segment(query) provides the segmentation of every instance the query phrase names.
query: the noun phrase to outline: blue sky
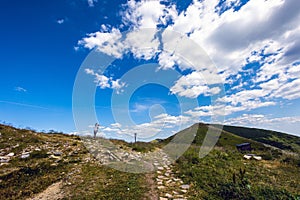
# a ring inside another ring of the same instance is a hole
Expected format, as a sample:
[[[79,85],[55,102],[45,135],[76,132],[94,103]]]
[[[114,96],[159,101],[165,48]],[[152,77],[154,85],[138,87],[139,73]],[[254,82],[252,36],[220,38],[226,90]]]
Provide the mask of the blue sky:
[[[90,133],[95,120],[87,118],[74,122],[72,104],[73,87],[77,77],[82,77],[97,89],[94,94],[95,104],[90,106],[95,107],[96,115],[101,126],[99,134],[130,140],[135,131],[144,140],[167,136],[198,121],[213,122],[234,125],[264,128],[300,135],[300,64],[300,18],[298,1],[270,0],[265,1],[255,0],[153,1],[118,1],[74,0],[40,1],[16,1],[2,0],[0,8],[1,43],[0,104],[0,120],[22,127],[30,127],[40,130],[53,129],[66,132]],[[90,61],[92,51],[113,61],[103,68],[104,60]],[[85,90],[84,83],[75,89]]]

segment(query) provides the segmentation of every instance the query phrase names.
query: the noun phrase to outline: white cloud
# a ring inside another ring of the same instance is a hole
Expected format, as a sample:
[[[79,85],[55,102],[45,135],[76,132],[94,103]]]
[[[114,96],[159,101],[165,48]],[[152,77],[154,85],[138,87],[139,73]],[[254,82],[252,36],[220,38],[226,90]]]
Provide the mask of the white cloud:
[[[65,21],[65,19],[58,19],[56,22],[59,24],[63,24]]]
[[[103,30],[93,33],[89,34],[84,38],[78,42],[79,45],[83,45],[86,48],[90,49],[97,48],[99,51],[111,56],[113,56],[117,58],[121,58],[124,50],[125,48],[124,44],[121,41],[122,36],[121,31],[115,28],[112,28],[112,30],[108,32],[104,32]]]
[[[94,7],[96,2],[98,2],[98,0],[87,0],[87,2],[89,6],[90,7]]]
[[[220,81],[206,71],[201,72],[197,71],[193,72],[178,79],[174,85],[170,89],[170,91],[174,94],[178,94],[181,96],[189,97],[191,98],[195,98],[202,94],[206,96],[211,96],[220,93],[221,89],[218,87],[210,87],[208,86],[214,84],[218,84],[221,82]]]
[[[89,34],[78,43],[89,49],[96,48],[100,51],[121,59],[123,53],[132,52],[136,58],[148,60],[157,56],[161,70],[171,69],[178,65],[181,70],[189,69],[193,72],[180,77],[170,89],[172,93],[187,97],[194,98],[200,95],[210,96],[219,93],[221,89],[213,85],[223,82],[229,86],[238,81],[228,77],[236,74],[240,82],[228,92],[227,96],[217,100],[221,105],[199,107],[186,112],[193,117],[210,116],[214,114],[229,115],[237,112],[275,105],[279,98],[290,100],[300,98],[300,24],[300,3],[287,0],[250,0],[237,11],[233,8],[241,4],[241,0],[226,0],[220,8],[218,0],[195,0],[183,12],[177,13],[175,5],[166,5],[157,0],[153,1],[142,0],[138,2],[131,0],[126,4],[125,9],[122,13],[123,25],[128,27],[129,32],[124,39],[120,30],[102,24],[100,31]],[[117,81],[113,82],[110,78],[101,76],[97,78],[101,87],[125,87]],[[256,62],[260,64],[260,69],[248,69],[252,77],[242,77],[241,72],[245,72],[244,66]],[[206,56],[205,51],[219,69],[217,71]],[[185,37],[179,34],[174,36],[170,31],[175,31],[185,35]],[[165,30],[157,28],[158,25],[165,25]],[[142,125],[149,126],[156,130],[160,129],[149,124]],[[221,14],[219,10],[226,10]],[[222,78],[216,76],[217,72]],[[142,28],[153,28],[148,30]],[[235,90],[234,94],[230,93]]]
[[[129,111],[137,113],[139,113],[147,110],[151,107],[149,106],[144,104],[136,103],[135,103],[133,107],[134,108]]]
[[[114,80],[111,77],[109,78],[102,74],[99,74],[93,71],[95,70],[87,68],[85,70],[86,74],[95,76],[95,80],[94,80],[97,85],[98,86],[102,89],[104,89],[108,88],[116,90],[116,93],[119,94],[121,92],[123,92],[123,86],[124,88],[126,84],[125,83],[120,81],[120,79]]]
[[[281,97],[290,100],[300,98],[300,79],[296,79],[296,80],[286,83],[280,87],[272,93],[272,96],[277,97]]]
[[[128,135],[133,136],[136,132],[138,136],[140,138],[149,138],[159,134],[166,130],[171,130],[175,128],[177,130],[180,128],[182,128],[192,124],[196,122],[196,120],[193,120],[191,117],[182,115],[176,116],[165,114],[166,113],[155,116],[153,119],[153,121],[145,123],[133,125],[129,127],[128,126],[124,126],[118,123],[113,124],[109,127],[104,128],[102,132],[107,133],[108,136],[111,132],[122,135]]]
[[[160,3],[160,1],[143,0],[141,1],[129,0],[126,6],[126,10],[123,13],[123,21],[125,25],[131,26],[136,29],[149,28],[156,28],[157,23],[158,24],[162,24],[166,25],[166,20],[172,18],[177,15],[176,9],[175,6],[168,7],[168,8],[164,5]]]
[[[24,88],[19,86],[17,87],[15,87],[15,91],[22,92],[26,92],[28,91]]]
[[[115,124],[111,124],[111,127],[120,129],[122,126],[120,123],[113,123]]]
[[[124,42],[128,51],[132,52],[134,56],[138,59],[141,59],[148,60],[154,57],[159,51],[159,44],[158,38],[155,38],[155,33],[156,33],[155,29],[142,29],[144,30],[139,30],[130,32],[126,35],[126,39]]]
[[[209,116],[210,117],[214,116],[216,117],[223,116],[227,116],[238,112],[245,111],[253,110],[258,108],[272,106],[276,105],[276,103],[272,101],[265,101],[263,102],[256,98],[254,99],[250,98],[246,100],[245,96],[244,98],[240,99],[236,99],[236,102],[232,103],[231,101],[230,103],[230,98],[216,100],[219,101],[224,101],[221,103],[216,103],[215,105],[201,106],[195,108],[191,110],[186,111],[185,114],[192,116],[194,118],[205,117]]]
[[[252,126],[271,129],[272,130],[276,129],[285,132],[287,131],[291,133],[295,133],[294,129],[299,129],[300,120],[300,116],[282,117],[273,117],[260,114],[243,114],[242,116],[226,119],[225,124],[229,125],[248,126]]]

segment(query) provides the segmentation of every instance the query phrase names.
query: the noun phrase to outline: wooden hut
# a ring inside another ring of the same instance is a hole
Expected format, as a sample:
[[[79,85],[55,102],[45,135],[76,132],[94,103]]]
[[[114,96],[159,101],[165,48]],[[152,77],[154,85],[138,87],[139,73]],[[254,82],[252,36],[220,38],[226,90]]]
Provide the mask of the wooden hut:
[[[237,144],[236,146],[239,151],[251,151],[252,150],[251,145],[250,143],[244,143],[240,144]]]

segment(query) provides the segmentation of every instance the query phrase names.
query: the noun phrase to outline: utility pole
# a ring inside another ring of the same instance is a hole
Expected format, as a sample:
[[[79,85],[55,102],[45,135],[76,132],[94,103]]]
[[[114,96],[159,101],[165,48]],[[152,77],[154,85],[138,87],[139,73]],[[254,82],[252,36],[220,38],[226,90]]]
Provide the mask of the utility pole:
[[[134,133],[134,140],[136,144],[137,141],[137,133]]]

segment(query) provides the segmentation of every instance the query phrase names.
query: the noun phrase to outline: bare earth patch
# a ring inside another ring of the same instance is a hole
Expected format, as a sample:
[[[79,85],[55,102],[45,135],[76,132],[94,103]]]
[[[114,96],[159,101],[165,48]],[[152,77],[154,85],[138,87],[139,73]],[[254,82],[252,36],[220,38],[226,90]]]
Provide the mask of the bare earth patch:
[[[55,200],[62,199],[64,196],[63,191],[61,189],[62,185],[62,181],[59,181],[49,186],[47,189],[42,192],[38,194],[33,198],[29,198],[28,200]]]

